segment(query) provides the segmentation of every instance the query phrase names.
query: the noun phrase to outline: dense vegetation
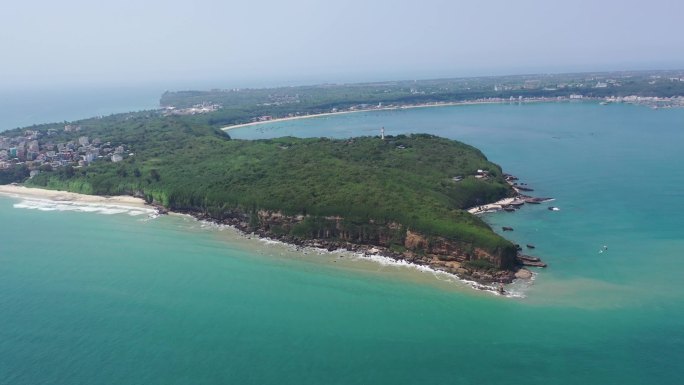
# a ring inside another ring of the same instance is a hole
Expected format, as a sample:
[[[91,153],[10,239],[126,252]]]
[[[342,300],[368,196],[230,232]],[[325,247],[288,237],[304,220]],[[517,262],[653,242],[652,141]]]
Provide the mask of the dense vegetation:
[[[256,214],[260,210],[277,211],[289,216],[303,215],[305,219],[293,227],[269,229],[274,232],[287,232],[300,237],[334,236],[343,234],[348,239],[366,240],[382,235],[396,238],[393,242],[400,245],[407,228],[426,235],[444,237],[493,251],[511,247],[510,243],[497,235],[481,220],[460,209],[495,200],[510,194],[510,188],[504,181],[499,167],[489,162],[477,149],[458,142],[423,134],[385,138],[367,137],[344,140],[283,138],[254,141],[231,140],[226,134],[210,127],[191,123],[185,117],[155,117],[146,112],[81,121],[82,131],[106,141],[128,144],[135,155],[117,163],[101,160],[83,168],[65,167],[40,174],[28,181],[29,185],[100,195],[130,194],[143,196],[149,201],[155,201],[173,210],[199,212],[218,220],[240,213],[247,213],[252,221],[260,221]],[[489,180],[480,180],[473,176],[479,168],[490,172]],[[343,217],[341,228],[333,229],[329,217]],[[393,232],[387,233],[389,224],[395,224]],[[454,176],[464,176],[463,180],[456,182]],[[47,125],[37,129],[47,131]]]
[[[24,180],[29,177],[29,172],[28,168],[24,165],[16,165],[8,169],[2,170],[0,172],[0,184],[7,184],[16,182],[20,182]]]

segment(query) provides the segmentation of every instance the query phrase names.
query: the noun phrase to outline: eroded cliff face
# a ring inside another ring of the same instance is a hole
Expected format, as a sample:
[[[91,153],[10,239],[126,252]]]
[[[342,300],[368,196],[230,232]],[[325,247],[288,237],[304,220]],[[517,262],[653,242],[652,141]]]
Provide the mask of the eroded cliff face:
[[[262,210],[251,214],[235,210],[216,218],[205,212],[187,212],[198,218],[210,220],[233,226],[247,233],[254,233],[259,236],[272,238],[295,245],[325,248],[331,251],[339,249],[372,254],[379,254],[397,260],[404,260],[415,264],[430,266],[431,268],[482,282],[512,282],[519,267],[516,261],[517,252],[512,244],[510,250],[496,250],[492,252],[468,244],[439,237],[430,237],[409,229],[396,222],[378,224],[374,221],[361,224],[350,224],[340,217],[330,217],[324,218],[299,215],[293,216],[284,215],[280,212]],[[481,265],[486,261],[489,267]]]
[[[347,224],[342,217],[313,218],[301,216],[286,216],[279,212],[262,210],[256,213],[258,224],[252,230],[263,231],[265,236],[274,236],[289,241],[296,239],[301,241],[312,240],[323,247],[347,247],[347,243],[362,246],[382,247],[394,258],[404,259],[417,263],[443,266],[447,268],[460,268],[463,263],[476,260],[487,261],[497,269],[510,270],[515,267],[516,249],[488,251],[470,244],[440,237],[427,236],[409,229],[396,222],[381,224],[370,221],[364,224]],[[405,251],[398,251],[398,246],[403,246]]]
[[[496,268],[503,269],[512,269],[515,265],[515,258],[516,254],[514,249],[495,252],[490,252],[466,243],[451,240],[441,237],[427,237],[419,233],[407,230],[404,242],[404,247],[408,250],[419,252],[434,256],[441,260],[464,262],[476,260],[484,260],[493,264]]]

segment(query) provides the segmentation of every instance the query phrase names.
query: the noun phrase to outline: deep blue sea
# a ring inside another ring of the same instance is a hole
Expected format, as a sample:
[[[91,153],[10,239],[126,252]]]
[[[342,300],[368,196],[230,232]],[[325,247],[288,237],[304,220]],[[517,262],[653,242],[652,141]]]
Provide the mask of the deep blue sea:
[[[176,216],[154,218],[129,210],[99,210],[76,207],[61,208],[20,198],[0,197],[0,384],[605,384],[681,384],[680,366],[684,355],[684,218],[680,214],[684,208],[684,109],[654,110],[640,106],[571,103],[476,105],[359,113],[260,125],[229,131],[232,138],[263,138],[288,135],[342,137],[379,134],[380,126],[389,134],[425,132],[460,140],[480,148],[491,159],[535,189],[535,195],[555,197],[551,203],[485,216],[493,227],[510,226],[516,230],[505,235],[520,244],[532,243],[550,267],[537,271],[533,284],[513,284],[517,298],[503,298],[427,272],[345,256],[298,252],[285,246],[243,237],[232,231]]]
[[[22,89],[0,89],[0,131],[37,124],[69,121],[98,116],[104,116],[115,113],[153,109],[159,108],[159,100],[164,89],[154,86],[128,87],[99,87],[93,86],[86,88],[68,88]]]

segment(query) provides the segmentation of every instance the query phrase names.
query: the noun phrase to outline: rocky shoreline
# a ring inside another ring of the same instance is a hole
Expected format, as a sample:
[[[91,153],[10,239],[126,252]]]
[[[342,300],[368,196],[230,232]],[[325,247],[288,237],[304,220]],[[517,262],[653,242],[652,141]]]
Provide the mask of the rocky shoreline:
[[[409,251],[395,252],[384,246],[368,244],[361,244],[333,239],[305,239],[290,235],[282,235],[260,228],[255,228],[249,225],[249,216],[243,213],[235,212],[228,217],[218,220],[205,212],[174,210],[175,213],[188,215],[198,220],[221,225],[229,226],[236,229],[246,236],[251,236],[278,241],[299,248],[312,248],[332,252],[343,250],[368,256],[381,256],[395,261],[429,268],[435,271],[449,274],[460,280],[469,280],[481,285],[502,284],[512,283],[516,279],[530,279],[532,274],[519,259],[513,269],[481,269],[469,265],[467,260],[454,257],[448,257],[432,254],[421,254]],[[154,205],[162,215],[170,212],[162,206]],[[487,290],[491,290],[491,286],[486,286]]]
[[[433,250],[427,247],[428,251],[440,251],[432,253],[417,253],[408,248],[404,251],[398,252],[379,244],[349,242],[334,238],[303,238],[291,235],[283,235],[269,230],[269,226],[298,223],[303,217],[288,217],[276,212],[259,211],[258,216],[263,227],[257,227],[250,224],[250,215],[238,210],[233,211],[220,220],[206,213],[194,210],[175,210],[176,213],[188,215],[198,220],[233,227],[246,236],[252,235],[260,238],[273,240],[299,248],[312,248],[331,252],[342,250],[367,256],[381,256],[395,261],[429,268],[434,271],[449,274],[458,279],[473,281],[480,285],[509,284],[517,279],[530,280],[533,275],[529,268],[544,268],[548,266],[539,258],[523,254],[521,245],[516,245],[516,253],[511,264],[505,268],[493,268],[488,265],[478,265],[479,258],[472,260],[470,256],[445,240]],[[509,212],[518,210],[525,204],[538,204],[553,200],[553,198],[537,198],[521,193],[532,190],[525,184],[518,182],[518,178],[510,174],[504,174],[506,180],[515,192],[514,196],[489,204],[468,209],[471,214],[481,214],[504,210]],[[428,242],[419,234],[407,231],[406,245],[425,246]],[[160,204],[154,202],[150,204],[161,214],[170,213],[167,208]],[[477,250],[474,254],[479,257],[489,257],[486,252]],[[505,293],[501,285],[497,290],[501,294]],[[503,231],[514,231],[509,227],[504,227]],[[492,286],[485,286],[490,290]]]

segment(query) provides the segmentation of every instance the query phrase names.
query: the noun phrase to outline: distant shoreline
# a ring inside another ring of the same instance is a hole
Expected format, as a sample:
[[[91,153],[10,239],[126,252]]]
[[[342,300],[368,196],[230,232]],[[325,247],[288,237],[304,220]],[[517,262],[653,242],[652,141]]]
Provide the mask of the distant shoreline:
[[[442,107],[470,105],[499,104],[521,104],[544,103],[574,102],[593,101],[602,101],[601,104],[615,103],[617,101],[599,97],[584,96],[580,99],[575,99],[568,97],[562,97],[548,98],[544,97],[536,98],[514,99],[470,100],[454,102],[439,102],[408,105],[368,108],[353,110],[320,113],[285,117],[239,124],[222,127],[221,130],[227,132],[233,129],[255,126],[264,124],[331,116],[354,113],[378,111],[388,111],[414,109],[419,108]],[[649,106],[655,109],[659,107],[655,104],[652,105],[647,102],[619,101],[623,103]]]
[[[511,100],[480,100],[453,102],[437,103],[429,103],[412,105],[371,108],[346,111],[330,112],[278,118],[266,120],[227,126],[220,128],[224,131],[229,131],[233,129],[255,126],[271,123],[276,123],[288,121],[307,119],[331,116],[364,112],[400,110],[421,108],[459,106],[466,105],[498,104],[515,103],[523,103],[556,102],[569,101],[572,99],[543,99],[528,99],[509,101]],[[582,100],[590,100],[588,97]]]

